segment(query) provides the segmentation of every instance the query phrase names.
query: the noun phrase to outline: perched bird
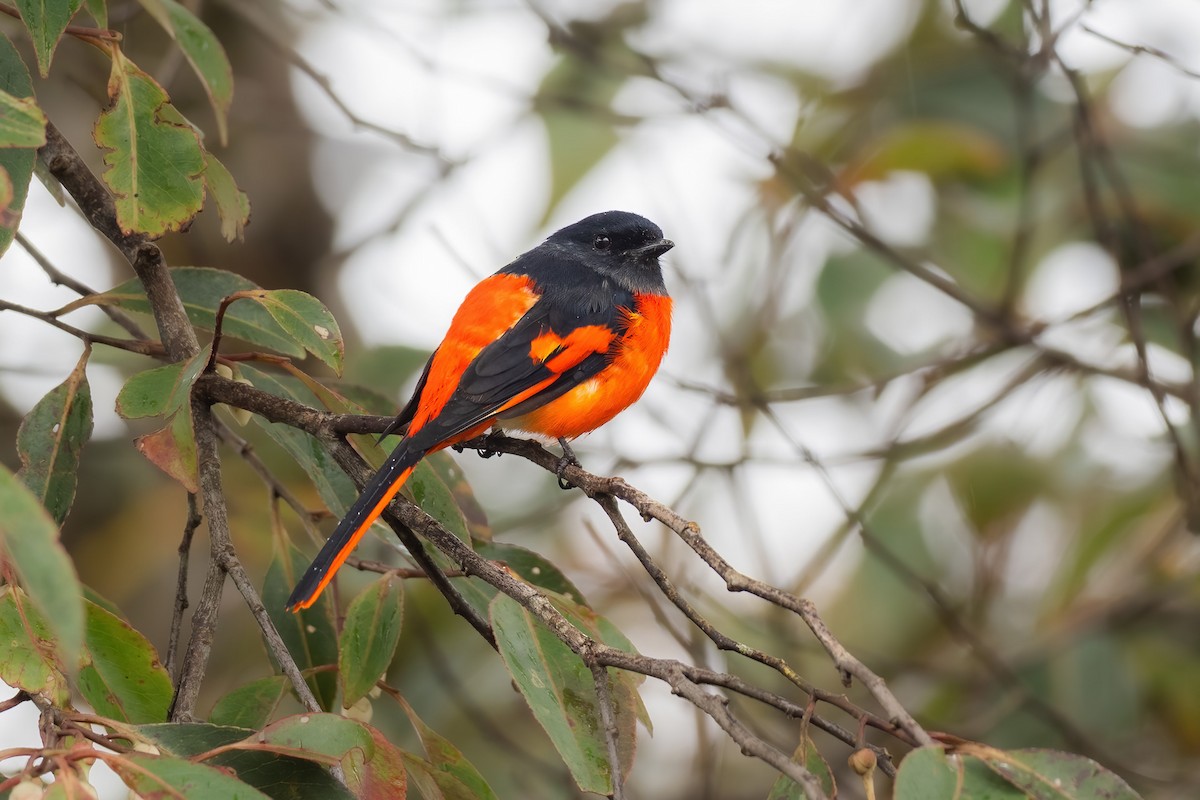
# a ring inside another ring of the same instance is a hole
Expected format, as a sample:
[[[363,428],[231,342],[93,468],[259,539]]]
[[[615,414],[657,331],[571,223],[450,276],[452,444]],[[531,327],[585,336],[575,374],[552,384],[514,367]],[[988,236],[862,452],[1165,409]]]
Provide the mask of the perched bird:
[[[426,365],[412,397],[388,431],[408,427],[403,438],[348,511],[292,593],[286,608],[294,611],[312,606],[359,540],[427,454],[478,436],[494,426],[557,438],[563,444],[606,423],[640,397],[659,366],[669,343],[672,307],[658,259],[674,246],[657,225],[634,213],[612,211],[595,214],[562,229],[471,289],[457,311],[446,335]]]

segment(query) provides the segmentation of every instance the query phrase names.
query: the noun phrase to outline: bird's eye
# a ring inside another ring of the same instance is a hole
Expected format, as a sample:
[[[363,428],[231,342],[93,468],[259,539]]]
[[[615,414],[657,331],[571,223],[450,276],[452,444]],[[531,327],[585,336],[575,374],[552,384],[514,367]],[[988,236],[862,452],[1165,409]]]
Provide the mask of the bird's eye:
[[[601,251],[606,251],[610,249],[612,243],[610,237],[603,235],[599,235],[594,238],[593,244],[594,248]]]

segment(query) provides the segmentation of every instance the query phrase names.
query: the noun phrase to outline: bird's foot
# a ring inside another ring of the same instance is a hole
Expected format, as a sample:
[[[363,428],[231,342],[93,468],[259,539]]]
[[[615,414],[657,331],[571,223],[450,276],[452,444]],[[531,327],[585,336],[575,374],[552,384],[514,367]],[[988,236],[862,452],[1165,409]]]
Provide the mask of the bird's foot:
[[[572,448],[570,447],[565,438],[560,437],[558,441],[563,451],[563,454],[558,461],[555,468],[559,487],[564,490],[569,490],[575,486],[565,479],[563,474],[567,467],[572,466],[579,467],[581,465]]]
[[[502,453],[496,445],[497,440],[503,437],[503,432],[496,430],[490,430],[483,438],[483,446],[477,450],[478,454],[481,458],[490,458],[494,456],[502,455]]]

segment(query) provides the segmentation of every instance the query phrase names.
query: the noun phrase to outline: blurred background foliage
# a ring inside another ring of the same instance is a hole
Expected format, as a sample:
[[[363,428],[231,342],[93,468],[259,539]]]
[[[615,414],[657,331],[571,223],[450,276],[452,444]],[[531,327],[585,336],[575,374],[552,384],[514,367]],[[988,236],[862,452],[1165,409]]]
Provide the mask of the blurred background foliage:
[[[668,2],[402,2],[206,0],[188,3],[217,32],[234,65],[236,84],[228,148],[209,142],[250,196],[254,214],[243,245],[225,245],[212,212],[163,244],[169,264],[223,267],[265,286],[309,290],[333,308],[348,339],[346,380],[398,402],[466,287],[561,223],[612,206],[648,214],[676,241],[667,279],[678,306],[672,351],[656,384],[639,406],[579,447],[588,470],[620,474],[692,519],[741,570],[812,597],[845,646],[885,678],[924,726],[1003,747],[1047,746],[1087,754],[1120,773],[1150,799],[1200,796],[1200,549],[1194,531],[1200,494],[1200,387],[1196,382],[1199,60],[1196,11],[1185,3],[891,0],[859,4]],[[428,724],[457,744],[503,797],[575,797],[569,777],[489,648],[420,581],[410,581],[402,645],[388,676]],[[643,651],[731,670],[789,694],[779,675],[720,652],[683,622],[586,505],[522,462],[485,460],[457,455],[497,538],[543,552]],[[122,422],[98,418],[64,534],[85,582],[113,601],[160,647],[166,639],[179,538],[187,511],[182,492],[135,453]],[[642,736],[630,786],[639,797],[764,798],[774,777],[658,685],[643,687],[655,731]],[[680,543],[650,526],[639,532],[700,609],[731,636],[786,657],[819,686],[838,686],[828,660],[792,616],[725,592]],[[0,349],[0,426],[11,443],[21,415],[75,363],[54,332],[39,329]],[[55,79],[35,84],[40,104],[81,151],[104,93],[103,57],[70,41],[57,54]],[[207,98],[153,21],[135,3],[111,4],[110,19],[132,58],[157,77],[184,113],[211,128]],[[62,268],[105,288],[129,278],[44,198],[31,201],[23,231]],[[226,485],[238,554],[261,577],[271,556],[270,492],[242,462],[229,457]],[[201,706],[268,671],[251,617],[230,597]],[[99,416],[140,359],[98,350],[89,368]],[[244,429],[258,453],[314,509],[321,501],[300,468],[253,428]],[[736,710],[785,751],[797,742],[797,727],[735,699]],[[399,707],[377,700],[373,724],[397,737],[411,736]],[[379,537],[360,554],[395,561],[392,544]],[[837,741],[816,740],[835,767],[849,751]],[[285,512],[283,522],[301,540],[304,528]],[[349,576],[342,597],[370,578]]]

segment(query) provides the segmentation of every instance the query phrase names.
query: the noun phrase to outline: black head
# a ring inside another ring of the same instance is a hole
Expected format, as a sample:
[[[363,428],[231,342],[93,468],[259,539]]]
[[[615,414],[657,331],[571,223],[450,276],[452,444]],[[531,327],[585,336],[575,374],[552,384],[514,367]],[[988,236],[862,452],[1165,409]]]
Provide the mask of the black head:
[[[658,258],[673,247],[674,243],[663,237],[662,229],[647,219],[631,212],[608,211],[589,216],[552,234],[547,240],[548,245],[560,247],[581,258],[589,268],[612,280],[621,287],[631,292],[665,294],[666,290]]]

